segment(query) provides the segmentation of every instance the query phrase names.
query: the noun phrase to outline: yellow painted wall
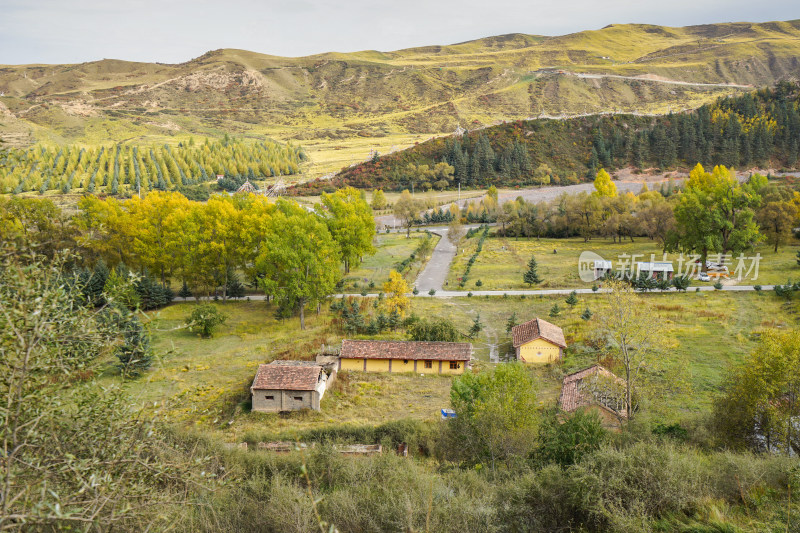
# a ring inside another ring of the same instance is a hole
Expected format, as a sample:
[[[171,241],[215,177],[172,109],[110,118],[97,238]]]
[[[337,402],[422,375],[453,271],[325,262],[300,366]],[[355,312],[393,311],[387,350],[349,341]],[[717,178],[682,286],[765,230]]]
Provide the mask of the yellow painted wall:
[[[367,359],[367,363],[366,370],[369,372],[389,372],[389,360],[385,359]]]
[[[392,360],[392,367],[391,369],[392,373],[399,373],[414,372],[414,360],[409,359],[407,363],[404,363],[404,360]],[[418,364],[420,365],[423,363],[419,362]]]
[[[425,368],[425,361],[421,360],[417,360],[417,373],[423,374],[427,374],[438,373],[438,361],[432,361],[432,368]]]
[[[519,356],[521,360],[527,363],[549,363],[558,360],[560,353],[560,347],[543,339],[536,339],[520,346],[520,352]]]
[[[341,370],[348,370],[363,371],[364,367],[364,359],[341,359]]]
[[[466,362],[462,361],[458,361],[457,363],[459,367],[458,369],[450,369],[450,361],[442,361],[442,369],[441,374],[463,374],[466,366]],[[434,366],[437,366],[437,362],[434,362]]]
[[[367,359],[366,371],[371,372],[389,372],[389,359]],[[410,373],[414,372],[414,360],[409,359],[407,365],[401,360],[392,360],[391,367],[391,373]],[[364,359],[341,359],[341,370],[360,371],[364,370]],[[424,361],[417,361],[417,373],[424,374],[439,374],[439,361],[432,361],[432,368],[428,369],[424,368]],[[451,370],[449,367],[449,361],[442,361],[442,374],[463,374],[467,366],[465,362],[458,362],[460,368]]]

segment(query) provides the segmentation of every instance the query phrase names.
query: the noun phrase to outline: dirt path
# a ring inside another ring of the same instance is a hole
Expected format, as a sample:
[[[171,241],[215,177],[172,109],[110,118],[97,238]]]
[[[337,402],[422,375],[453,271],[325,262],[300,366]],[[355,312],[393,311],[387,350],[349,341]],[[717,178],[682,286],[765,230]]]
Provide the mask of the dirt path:
[[[664,84],[687,86],[712,87],[723,88],[731,88],[752,89],[753,85],[747,85],[727,83],[715,83],[693,82],[674,80],[652,75],[629,76],[609,74],[580,73],[574,72],[565,72],[564,75],[573,76],[584,79],[605,79],[603,78],[630,80],[645,82],[652,82]]]

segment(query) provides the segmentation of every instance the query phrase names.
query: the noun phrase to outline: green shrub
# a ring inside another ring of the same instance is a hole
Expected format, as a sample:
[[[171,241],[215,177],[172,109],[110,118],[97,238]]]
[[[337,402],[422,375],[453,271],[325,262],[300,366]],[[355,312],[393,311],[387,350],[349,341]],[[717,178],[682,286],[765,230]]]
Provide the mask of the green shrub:
[[[453,322],[448,319],[440,317],[429,320],[420,319],[412,323],[407,329],[407,331],[411,339],[417,341],[436,341],[455,342],[459,340],[461,336]]]
[[[191,312],[186,318],[186,322],[190,331],[198,331],[203,338],[209,338],[213,336],[213,332],[216,327],[224,323],[228,317],[218,309],[216,305],[208,303],[204,303],[194,307]]]
[[[563,468],[579,462],[584,456],[597,450],[606,438],[607,434],[597,412],[579,410],[561,420],[557,411],[550,411],[542,422],[539,429],[539,448],[535,455],[536,462],[541,465],[556,464]]]

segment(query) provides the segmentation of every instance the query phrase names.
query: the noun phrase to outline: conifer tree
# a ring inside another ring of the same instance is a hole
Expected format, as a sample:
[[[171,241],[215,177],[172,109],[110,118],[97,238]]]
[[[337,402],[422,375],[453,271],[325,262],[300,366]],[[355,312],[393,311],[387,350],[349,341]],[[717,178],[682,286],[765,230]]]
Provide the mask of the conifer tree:
[[[480,314],[478,314],[474,320],[472,324],[468,335],[470,339],[475,339],[479,333],[483,330],[483,325],[480,319]]]
[[[511,332],[512,328],[519,324],[516,312],[514,311],[510,317],[509,315],[509,317],[506,324],[506,328],[507,334]]]
[[[534,256],[532,256],[528,264],[528,270],[524,273],[523,278],[524,282],[530,285],[541,283],[542,281],[537,272],[538,266]]]
[[[574,307],[578,302],[576,291],[573,290],[565,301],[570,307]]]

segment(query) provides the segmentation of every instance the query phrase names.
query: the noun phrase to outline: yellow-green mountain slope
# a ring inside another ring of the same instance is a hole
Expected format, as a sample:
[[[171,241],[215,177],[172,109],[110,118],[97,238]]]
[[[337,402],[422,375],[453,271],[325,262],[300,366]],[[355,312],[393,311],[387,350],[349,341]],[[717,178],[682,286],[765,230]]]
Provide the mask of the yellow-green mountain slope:
[[[218,50],[178,65],[139,63],[111,60],[69,65],[0,66],[0,138],[21,146],[36,141],[93,143],[109,141],[156,141],[186,134],[253,134],[334,144],[355,138],[450,132],[458,125],[470,127],[543,114],[556,115],[608,111],[666,112],[695,107],[719,96],[800,77],[800,20],[768,23],[731,23],[677,28],[643,25],[613,25],[602,29],[555,37],[514,34],[487,38],[448,46],[432,46],[387,52],[330,53],[298,58],[285,58],[238,50]]]

